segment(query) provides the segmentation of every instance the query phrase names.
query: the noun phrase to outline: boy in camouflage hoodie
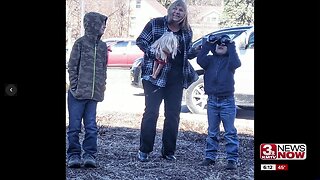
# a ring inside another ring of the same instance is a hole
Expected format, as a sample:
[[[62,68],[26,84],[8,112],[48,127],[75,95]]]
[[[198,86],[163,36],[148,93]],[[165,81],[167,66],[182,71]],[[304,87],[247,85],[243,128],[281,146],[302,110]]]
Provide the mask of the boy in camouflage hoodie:
[[[70,83],[70,87],[68,91],[68,101],[69,121],[69,125],[67,134],[68,138],[68,147],[67,151],[68,167],[73,168],[80,168],[82,163],[81,159],[82,150],[83,148],[83,165],[86,167],[96,167],[97,137],[96,111],[97,103],[103,101],[104,97],[104,92],[106,87],[107,55],[107,44],[100,40],[101,37],[104,33],[108,17],[99,13],[94,12],[85,13],[83,24],[84,22],[85,35],[76,40],[72,48],[68,65],[68,70]],[[85,134],[82,146],[79,141],[79,134],[81,131],[82,118],[85,130]]]

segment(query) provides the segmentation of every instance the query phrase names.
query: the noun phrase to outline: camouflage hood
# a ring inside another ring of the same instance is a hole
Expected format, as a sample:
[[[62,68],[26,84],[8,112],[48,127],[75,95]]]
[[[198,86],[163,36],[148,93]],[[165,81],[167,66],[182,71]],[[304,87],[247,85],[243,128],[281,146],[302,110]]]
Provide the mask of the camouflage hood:
[[[103,24],[106,24],[108,17],[99,13],[95,12],[90,12],[86,14],[85,14],[83,22],[84,27],[85,31],[85,35],[92,36],[97,39],[99,40],[101,38],[102,34],[100,34],[100,30]]]

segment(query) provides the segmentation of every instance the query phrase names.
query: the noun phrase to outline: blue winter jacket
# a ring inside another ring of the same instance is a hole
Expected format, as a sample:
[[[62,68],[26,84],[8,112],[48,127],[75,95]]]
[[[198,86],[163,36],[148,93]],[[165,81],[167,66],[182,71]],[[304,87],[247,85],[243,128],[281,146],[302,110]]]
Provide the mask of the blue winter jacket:
[[[204,90],[207,95],[222,96],[230,96],[234,95],[234,85],[235,83],[234,78],[235,70],[242,65],[236,51],[234,42],[227,45],[228,49],[227,53],[223,55],[219,55],[215,53],[216,44],[207,43],[203,44],[201,51],[197,54],[197,63],[205,70],[204,75]],[[213,54],[208,54],[210,50]]]

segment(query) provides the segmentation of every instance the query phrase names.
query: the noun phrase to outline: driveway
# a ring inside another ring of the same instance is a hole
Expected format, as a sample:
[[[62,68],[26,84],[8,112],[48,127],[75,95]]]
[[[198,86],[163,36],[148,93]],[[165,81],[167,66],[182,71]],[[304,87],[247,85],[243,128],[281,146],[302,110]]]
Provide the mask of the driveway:
[[[137,88],[130,85],[130,70],[127,68],[108,68],[107,73],[107,85],[105,93],[105,98],[103,102],[98,102],[97,112],[97,116],[101,116],[106,115],[111,112],[128,113],[144,113],[144,98],[143,89]],[[254,111],[248,110],[238,109],[237,117],[235,123],[237,127],[243,127],[251,129],[253,132],[254,124]],[[206,123],[207,119],[207,115],[192,114],[188,109],[183,100],[182,104],[182,108],[180,116],[185,119],[192,120],[201,121]],[[163,103],[160,109],[160,114],[163,114]]]

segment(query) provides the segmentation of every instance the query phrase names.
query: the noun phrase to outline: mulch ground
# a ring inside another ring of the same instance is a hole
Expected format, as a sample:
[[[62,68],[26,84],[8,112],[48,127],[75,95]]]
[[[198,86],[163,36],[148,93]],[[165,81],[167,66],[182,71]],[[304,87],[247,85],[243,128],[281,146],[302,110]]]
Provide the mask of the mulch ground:
[[[161,140],[162,132],[163,118],[161,115],[158,120],[158,131],[155,139],[154,150],[150,156],[150,162],[142,163],[136,160],[136,157],[139,146],[140,123],[142,115],[138,114],[120,113],[115,112],[97,118],[99,127],[98,146],[97,160],[98,168],[80,168],[78,169],[66,168],[66,179],[78,179],[76,180],[99,179],[104,180],[113,179],[130,180],[134,179],[155,180],[153,179],[162,180],[172,179],[179,180],[205,180],[254,179],[254,139],[252,130],[244,129],[238,129],[240,141],[240,158],[237,170],[225,170],[226,161],[225,148],[225,142],[223,138],[223,131],[221,134],[219,156],[214,166],[204,167],[198,165],[203,159],[203,155],[205,146],[206,130],[206,123],[181,118],[180,123],[180,128],[178,137],[176,154],[177,162],[169,162],[160,157]],[[84,133],[80,133],[80,140],[82,141]]]

